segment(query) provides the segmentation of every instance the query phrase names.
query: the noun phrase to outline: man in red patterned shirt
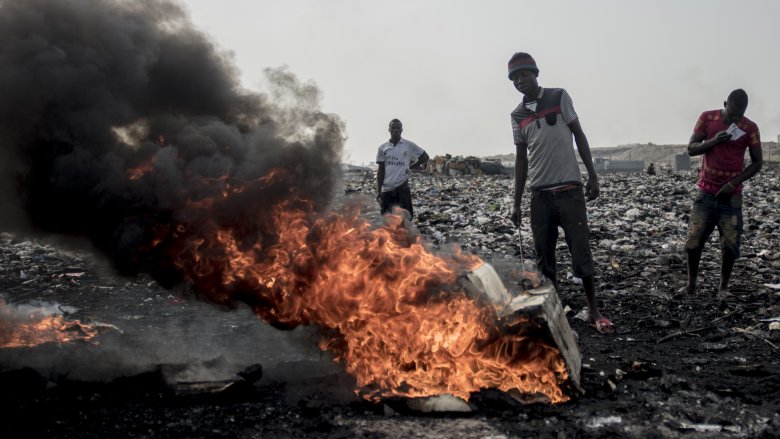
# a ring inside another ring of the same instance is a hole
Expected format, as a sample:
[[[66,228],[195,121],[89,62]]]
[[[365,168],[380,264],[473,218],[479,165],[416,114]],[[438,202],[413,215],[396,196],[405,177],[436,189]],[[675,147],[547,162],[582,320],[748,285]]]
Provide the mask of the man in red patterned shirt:
[[[719,231],[722,252],[720,280],[718,294],[722,297],[728,294],[728,284],[739,249],[743,225],[742,206],[742,183],[756,174],[763,164],[759,130],[756,124],[744,116],[749,98],[744,90],[737,89],[730,93],[724,104],[724,109],[708,111],[701,114],[696,124],[688,146],[688,154],[692,156],[703,155],[697,186],[698,192],[691,211],[686,243],[688,284],[678,292],[680,296],[695,294],[698,269],[703,247],[716,226]],[[748,149],[751,163],[748,167],[744,167],[744,149]]]

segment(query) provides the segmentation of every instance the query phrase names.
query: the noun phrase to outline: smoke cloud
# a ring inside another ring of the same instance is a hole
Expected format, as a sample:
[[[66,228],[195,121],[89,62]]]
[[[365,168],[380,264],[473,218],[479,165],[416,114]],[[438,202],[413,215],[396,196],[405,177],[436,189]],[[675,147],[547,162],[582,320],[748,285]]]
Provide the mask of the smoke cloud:
[[[194,28],[182,6],[169,0],[144,1],[30,0],[25,2],[0,0],[0,188],[0,226],[6,228],[26,225],[50,232],[87,236],[125,272],[150,271],[165,285],[179,280],[163,256],[166,245],[148,246],[149,241],[168,241],[194,205],[223,193],[234,194],[209,210],[210,221],[244,236],[246,242],[262,240],[263,225],[269,223],[272,210],[263,208],[287,198],[306,201],[321,210],[330,198],[337,175],[344,140],[342,120],[319,109],[319,90],[312,84],[302,83],[285,68],[266,70],[272,88],[266,95],[243,89],[234,63],[201,32]],[[282,183],[260,184],[270,171],[284,170]]]

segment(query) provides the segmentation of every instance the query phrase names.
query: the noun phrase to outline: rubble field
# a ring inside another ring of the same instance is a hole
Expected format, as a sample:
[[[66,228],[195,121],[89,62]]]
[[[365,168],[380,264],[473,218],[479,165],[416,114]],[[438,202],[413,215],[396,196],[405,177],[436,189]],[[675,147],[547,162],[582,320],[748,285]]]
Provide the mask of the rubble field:
[[[5,232],[0,238],[0,292],[9,305],[56,303],[65,316],[99,324],[97,340],[0,349],[1,437],[422,437],[652,437],[780,437],[780,225],[780,171],[767,165],[745,188],[742,257],[736,263],[729,296],[716,296],[720,252],[715,231],[702,258],[698,296],[674,299],[674,292],[685,284],[684,240],[696,176],[691,172],[650,176],[643,174],[609,174],[600,176],[601,196],[588,204],[600,309],[618,328],[612,335],[599,335],[583,321],[585,301],[578,279],[571,274],[568,253],[562,235],[558,246],[559,295],[582,351],[584,393],[561,405],[523,404],[497,392],[485,391],[472,397],[472,413],[424,413],[396,400],[373,403],[357,399],[348,376],[316,349],[316,330],[279,331],[257,321],[247,309],[223,310],[190,297],[185,289],[163,290],[149,276],[119,277],[101,258],[72,242]],[[456,178],[415,174],[411,182],[415,205],[414,223],[432,250],[445,252],[455,244],[499,267],[534,259],[526,196],[524,203],[525,222],[518,231],[508,220],[514,181],[504,176],[470,176]],[[361,204],[371,224],[382,224],[374,198],[376,182],[363,176],[346,177],[340,202]]]

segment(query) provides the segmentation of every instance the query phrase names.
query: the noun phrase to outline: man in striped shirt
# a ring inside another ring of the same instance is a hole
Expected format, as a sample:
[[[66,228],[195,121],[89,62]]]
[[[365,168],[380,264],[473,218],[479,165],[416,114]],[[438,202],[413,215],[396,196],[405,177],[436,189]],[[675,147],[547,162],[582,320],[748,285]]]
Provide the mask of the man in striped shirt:
[[[571,254],[573,274],[582,279],[589,312],[589,323],[600,333],[614,332],[614,324],[599,313],[595,298],[594,266],[589,240],[589,231],[581,175],[574,150],[573,139],[589,176],[584,190],[589,201],[599,196],[599,186],[588,143],[569,95],[563,88],[541,88],[537,81],[539,70],[533,58],[528,53],[518,52],[508,62],[508,75],[517,90],[523,94],[523,100],[511,114],[511,122],[516,150],[514,209],[512,215],[513,222],[518,225],[521,220],[520,207],[526,179],[530,179],[531,201],[531,223],[537,262],[543,274],[552,280],[557,290],[555,249],[558,237],[558,226],[562,228]]]

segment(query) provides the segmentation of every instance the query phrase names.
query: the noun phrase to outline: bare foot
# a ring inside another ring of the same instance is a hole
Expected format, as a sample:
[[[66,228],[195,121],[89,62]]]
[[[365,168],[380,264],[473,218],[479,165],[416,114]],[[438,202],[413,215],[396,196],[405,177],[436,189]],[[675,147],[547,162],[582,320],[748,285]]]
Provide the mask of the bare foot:
[[[696,293],[695,288],[691,288],[691,287],[687,285],[677,290],[672,297],[676,300],[680,300],[688,297],[695,296]]]

